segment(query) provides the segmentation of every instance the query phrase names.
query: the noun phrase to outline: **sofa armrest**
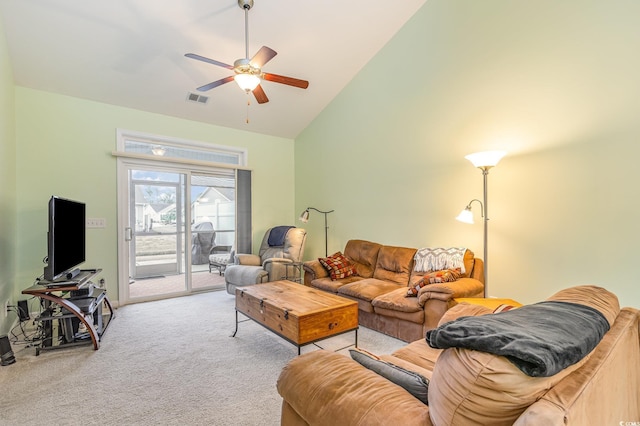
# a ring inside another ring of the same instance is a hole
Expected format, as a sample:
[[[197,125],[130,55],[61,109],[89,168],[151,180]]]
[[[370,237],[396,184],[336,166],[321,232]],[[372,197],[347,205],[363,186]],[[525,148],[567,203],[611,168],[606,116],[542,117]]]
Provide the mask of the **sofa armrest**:
[[[257,266],[261,266],[261,260],[260,256],[253,254],[236,254],[235,257],[235,263],[237,264],[244,265]]]
[[[481,281],[471,278],[462,278],[456,281],[444,283],[427,285],[421,288],[418,293],[418,301],[420,306],[424,306],[428,299],[433,299],[441,300],[447,302],[454,298],[463,297],[482,297],[484,293],[484,285]]]
[[[353,424],[368,425],[394,424],[399,425],[431,425],[427,406],[405,390],[343,355],[322,350],[317,350],[295,358],[284,367],[277,381],[277,390],[284,400],[283,408],[295,411],[307,424],[324,425]]]
[[[319,278],[328,277],[329,275],[328,271],[326,270],[318,260],[311,260],[303,263],[304,275],[304,284],[310,287],[311,281]]]

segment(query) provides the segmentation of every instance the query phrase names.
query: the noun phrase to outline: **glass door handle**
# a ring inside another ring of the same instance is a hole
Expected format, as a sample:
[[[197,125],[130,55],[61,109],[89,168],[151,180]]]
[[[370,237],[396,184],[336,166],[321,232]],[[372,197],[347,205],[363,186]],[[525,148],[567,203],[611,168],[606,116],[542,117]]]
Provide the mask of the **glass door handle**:
[[[125,241],[131,241],[133,236],[133,231],[131,227],[127,227],[126,229],[125,227]]]

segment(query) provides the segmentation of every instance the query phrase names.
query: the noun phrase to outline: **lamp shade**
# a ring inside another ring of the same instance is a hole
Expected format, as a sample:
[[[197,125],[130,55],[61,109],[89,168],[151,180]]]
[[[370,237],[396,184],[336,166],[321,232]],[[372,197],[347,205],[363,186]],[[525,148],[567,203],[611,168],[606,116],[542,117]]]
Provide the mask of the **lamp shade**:
[[[247,92],[253,91],[260,83],[260,78],[256,75],[245,73],[235,74],[234,79],[241,89]]]
[[[467,155],[465,158],[469,160],[475,167],[482,168],[487,168],[496,166],[501,159],[506,155],[506,151],[484,151]]]
[[[299,220],[304,223],[307,223],[309,219],[309,209],[307,209],[303,211],[299,217]]]
[[[463,209],[460,213],[456,218],[458,221],[469,224],[474,224],[474,218],[473,213],[470,208],[471,207],[466,207],[468,208]]]

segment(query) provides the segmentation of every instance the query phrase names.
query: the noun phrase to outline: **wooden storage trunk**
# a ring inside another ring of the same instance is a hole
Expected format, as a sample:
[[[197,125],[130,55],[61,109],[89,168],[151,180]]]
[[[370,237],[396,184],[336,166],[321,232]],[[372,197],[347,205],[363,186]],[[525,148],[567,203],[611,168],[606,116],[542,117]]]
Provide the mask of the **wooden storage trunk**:
[[[236,289],[236,310],[269,329],[299,347],[303,345],[358,328],[358,311],[357,302],[288,281],[275,281]]]

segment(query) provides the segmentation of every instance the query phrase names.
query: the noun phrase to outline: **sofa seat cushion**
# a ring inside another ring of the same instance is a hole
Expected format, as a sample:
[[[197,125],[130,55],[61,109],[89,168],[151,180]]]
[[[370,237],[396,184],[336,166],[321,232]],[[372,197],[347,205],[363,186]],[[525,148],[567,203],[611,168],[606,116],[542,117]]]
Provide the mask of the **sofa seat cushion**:
[[[296,357],[284,367],[277,381],[277,390],[286,402],[298,413],[300,418],[295,424],[324,425],[375,425],[388,424],[399,425],[418,424],[427,426],[431,425],[428,413],[428,407],[412,396],[405,390],[370,370],[361,366],[350,358],[341,354],[319,350]]]
[[[419,304],[417,298],[406,298],[406,287],[402,287],[381,295],[375,298],[372,302],[373,307],[376,314],[387,317],[394,318],[420,324],[424,324],[425,316],[424,310]]]
[[[373,307],[373,312],[379,316],[387,318],[392,318],[409,322],[421,325],[423,325],[425,321],[425,314],[424,310],[416,312],[405,312],[396,310],[377,307]]]
[[[376,298],[382,295],[398,289],[400,287],[398,284],[373,278],[366,278],[368,279],[363,279],[341,286],[338,290],[338,294],[348,296],[352,298],[371,302]]]
[[[406,287],[401,287],[381,295],[377,297],[372,301],[372,305],[376,308],[380,308],[410,313],[422,312],[423,308],[418,303],[417,298],[409,298],[405,297],[406,293]]]
[[[393,352],[391,356],[430,371],[433,371],[437,360],[443,350],[431,348],[426,342],[424,338],[413,342]],[[431,375],[429,375],[429,379],[431,379]]]
[[[319,278],[311,281],[311,286],[318,289],[329,292],[333,293],[337,293],[339,288],[347,284],[361,280],[363,278],[356,276],[351,276],[346,278],[337,280],[333,280],[328,277]]]

